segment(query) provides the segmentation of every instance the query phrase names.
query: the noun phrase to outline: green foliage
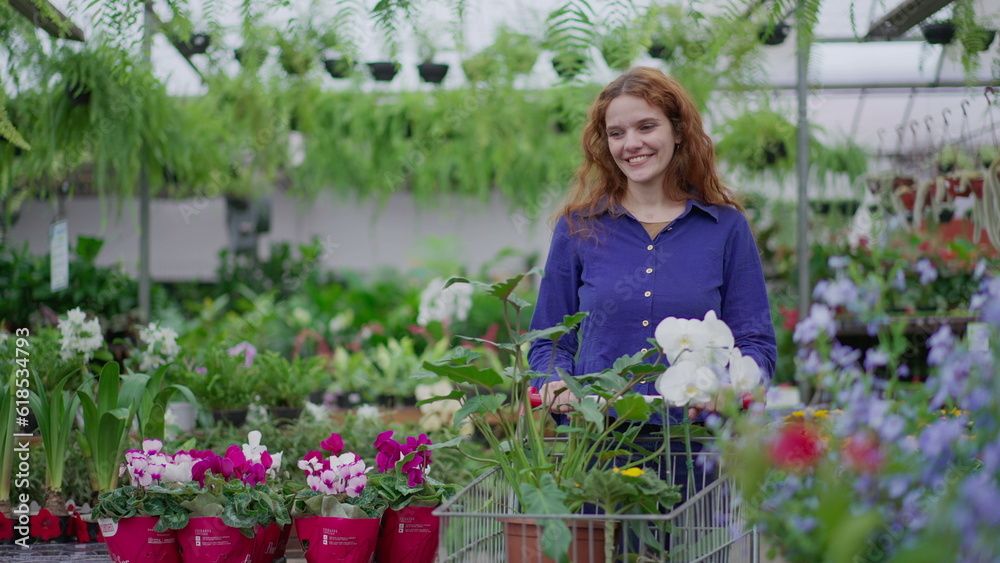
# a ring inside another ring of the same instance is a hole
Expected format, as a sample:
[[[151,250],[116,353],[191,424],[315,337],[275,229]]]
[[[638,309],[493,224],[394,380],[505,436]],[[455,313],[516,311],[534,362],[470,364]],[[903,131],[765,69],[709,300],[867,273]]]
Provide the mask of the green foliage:
[[[76,374],[71,372],[61,379],[51,390],[47,390],[44,380],[37,371],[32,371],[34,375],[29,404],[38,424],[38,430],[45,444],[44,451],[46,458],[46,489],[51,492],[61,492],[63,483],[63,473],[67,458],[66,454],[76,415],[81,402],[80,395],[67,389],[67,385]]]
[[[204,351],[197,366],[192,366],[181,381],[194,395],[200,404],[208,409],[217,410],[243,408],[252,402],[257,389],[258,369],[255,365],[248,366],[244,365],[244,355],[231,356],[224,347],[215,346]],[[197,368],[204,368],[205,373],[199,373],[193,370]]]
[[[71,248],[69,265],[73,281],[67,289],[51,292],[49,255],[36,255],[30,252],[26,244],[19,249],[8,245],[0,245],[0,317],[9,327],[34,327],[52,322],[44,312],[46,308],[60,315],[76,307],[101,314],[108,318],[125,315],[137,307],[137,282],[117,268],[101,266],[95,264],[102,240],[79,236],[75,247]],[[158,304],[163,302],[163,293],[154,290],[153,296]]]
[[[326,359],[317,355],[307,359],[298,357],[290,361],[270,349],[255,357],[254,367],[258,369],[259,376],[257,380],[256,393],[259,398],[259,404],[269,406],[302,406],[307,396],[318,388],[326,375]]]
[[[15,397],[17,381],[16,376],[18,370],[14,369],[0,382],[0,502],[10,500],[12,468],[12,462],[14,455],[14,445],[13,436],[15,428]]]
[[[635,402],[633,387],[663,369],[644,362],[656,350],[618,359],[611,368],[598,373],[563,378],[568,392],[575,396],[574,409],[567,416],[570,421],[554,430],[566,440],[557,444],[544,439],[552,431],[547,408],[530,406],[528,386],[531,378],[543,375],[525,368],[522,354],[530,340],[542,336],[555,340],[570,333],[573,326],[581,321],[582,315],[568,317],[553,329],[520,336],[520,312],[529,305],[513,291],[526,276],[524,274],[490,284],[454,278],[453,283],[472,283],[503,303],[510,338],[516,342],[509,367],[482,367],[476,363],[482,357],[478,351],[461,350],[438,362],[424,363],[428,371],[449,378],[460,387],[458,392],[438,399],[459,397],[463,404],[454,418],[455,426],[470,421],[490,446],[492,462],[517,496],[519,509],[530,514],[537,510],[542,514],[574,514],[586,500],[566,492],[577,484],[575,478],[585,473],[613,473],[614,455],[600,455],[605,452],[626,451],[638,428],[628,426],[624,417],[609,418],[609,409],[620,401],[633,423],[647,422],[655,409]],[[558,518],[544,523],[543,544],[546,555],[556,558],[565,555],[569,532]],[[652,498],[651,502],[667,507],[677,500],[674,490],[669,495],[665,493]],[[651,456],[663,454],[664,445]],[[626,505],[641,501],[632,498]],[[649,498],[650,490],[640,496]],[[522,410],[532,415],[521,416]]]
[[[119,469],[122,462],[134,415],[149,378],[146,374],[135,374],[120,376],[120,368],[116,362],[108,362],[96,379],[92,375],[82,383],[77,393],[82,407],[83,429],[77,431],[77,437],[83,447],[95,488],[99,492],[108,492],[117,486]]]

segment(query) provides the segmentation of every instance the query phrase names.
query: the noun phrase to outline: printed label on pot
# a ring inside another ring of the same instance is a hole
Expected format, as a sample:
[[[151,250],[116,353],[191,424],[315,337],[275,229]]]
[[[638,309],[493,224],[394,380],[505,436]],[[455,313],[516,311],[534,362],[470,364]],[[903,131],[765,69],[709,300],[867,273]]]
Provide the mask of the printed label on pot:
[[[118,523],[110,518],[101,518],[97,520],[99,525],[102,533],[105,537],[112,537],[117,533],[118,529]]]

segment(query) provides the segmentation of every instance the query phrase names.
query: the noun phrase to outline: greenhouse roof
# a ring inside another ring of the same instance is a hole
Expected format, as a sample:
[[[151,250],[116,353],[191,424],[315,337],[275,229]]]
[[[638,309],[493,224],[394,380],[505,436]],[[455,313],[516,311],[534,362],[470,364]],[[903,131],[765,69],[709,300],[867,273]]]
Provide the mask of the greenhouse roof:
[[[1000,119],[1000,107],[990,113],[984,86],[1000,83],[1000,40],[980,56],[979,70],[967,75],[960,61],[960,47],[931,45],[924,40],[917,23],[933,17],[948,17],[955,3],[948,0],[823,0],[817,26],[809,73],[810,92],[809,117],[831,136],[849,136],[874,153],[888,154],[938,146],[949,140],[979,144],[992,143],[993,121]],[[469,53],[490,45],[497,29],[503,25],[541,37],[547,13],[567,2],[563,0],[507,0],[499,2],[468,2],[464,33]],[[445,2],[421,3],[415,24],[399,28],[401,74],[391,83],[362,82],[360,88],[389,92],[434,88],[420,82],[417,72],[415,26],[444,38],[455,25]],[[186,61],[161,33],[154,38],[151,57],[156,71],[174,94],[198,94],[205,89],[195,68],[206,68],[203,60]],[[771,85],[780,107],[793,117],[796,79],[796,44],[794,32],[782,45],[764,47],[764,82]],[[265,20],[279,27],[294,17],[333,21],[339,3],[293,0],[289,6],[268,11]],[[217,22],[234,31],[222,39],[226,46],[238,47],[239,1],[214,1]],[[361,31],[361,60],[378,60],[386,57],[384,35],[372,26]],[[524,88],[545,88],[559,80],[543,54],[531,74],[519,83]],[[1000,24],[1000,0],[971,0],[977,23],[996,29]],[[92,13],[80,10],[70,0],[52,0],[52,5],[64,12],[89,35],[94,27]],[[596,49],[587,81],[606,83],[617,73],[606,66]],[[458,71],[448,74],[442,87],[462,87],[466,79]],[[704,12],[719,11],[731,4],[709,0],[695,4]],[[457,67],[461,57],[455,51],[439,53],[437,59]],[[198,22],[201,0],[192,0],[192,20]],[[634,64],[663,65],[660,61],[644,55]],[[902,34],[878,22],[903,22]],[[324,76],[330,88],[345,88],[343,82]],[[609,2],[591,2],[598,15]],[[166,2],[154,2],[154,9],[163,15]],[[639,10],[651,4],[641,0],[635,4]],[[769,10],[769,1],[763,1],[760,11]],[[236,71],[238,62],[226,61]],[[892,40],[878,39],[888,33]]]

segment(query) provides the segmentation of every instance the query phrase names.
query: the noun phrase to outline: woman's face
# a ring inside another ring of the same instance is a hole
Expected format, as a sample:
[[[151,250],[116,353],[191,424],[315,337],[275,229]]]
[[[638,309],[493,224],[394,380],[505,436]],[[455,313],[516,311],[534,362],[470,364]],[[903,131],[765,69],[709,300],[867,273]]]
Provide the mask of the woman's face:
[[[662,189],[667,168],[674,154],[676,141],[671,123],[661,109],[651,106],[644,99],[630,95],[622,95],[612,100],[607,108],[606,117],[607,138],[609,150],[617,165],[627,177],[629,189]]]

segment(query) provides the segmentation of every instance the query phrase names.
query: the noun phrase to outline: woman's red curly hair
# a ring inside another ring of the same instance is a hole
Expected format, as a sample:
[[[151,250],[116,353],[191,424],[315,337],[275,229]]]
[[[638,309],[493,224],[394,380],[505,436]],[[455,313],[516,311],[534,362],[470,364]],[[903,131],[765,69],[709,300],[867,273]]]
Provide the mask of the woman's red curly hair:
[[[701,117],[691,97],[679,83],[659,70],[648,67],[635,67],[618,77],[602,90],[590,107],[582,141],[585,158],[578,170],[576,181],[555,217],[565,216],[569,222],[571,232],[589,234],[591,229],[587,218],[609,209],[621,208],[626,192],[627,178],[616,164],[608,148],[606,125],[607,109],[612,100],[620,96],[629,95],[641,98],[653,107],[660,108],[670,121],[679,144],[667,168],[664,189],[668,196],[678,199],[696,199],[709,204],[725,204],[743,210],[742,205],[734,192],[722,184],[715,168],[715,153],[712,141],[704,131]],[[579,219],[585,224],[574,226],[574,219]]]

